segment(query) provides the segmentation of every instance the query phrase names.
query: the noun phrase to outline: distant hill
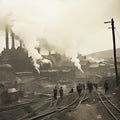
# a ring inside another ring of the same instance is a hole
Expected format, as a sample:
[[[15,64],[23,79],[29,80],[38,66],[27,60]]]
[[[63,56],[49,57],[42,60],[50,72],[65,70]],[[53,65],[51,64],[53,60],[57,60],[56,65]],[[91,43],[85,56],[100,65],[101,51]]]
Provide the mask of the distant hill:
[[[108,59],[113,58],[113,50],[104,50],[106,51],[102,51],[94,53],[87,55],[88,58],[90,56],[96,59],[103,58],[104,59]],[[120,57],[120,48],[118,48],[117,51],[117,57]]]

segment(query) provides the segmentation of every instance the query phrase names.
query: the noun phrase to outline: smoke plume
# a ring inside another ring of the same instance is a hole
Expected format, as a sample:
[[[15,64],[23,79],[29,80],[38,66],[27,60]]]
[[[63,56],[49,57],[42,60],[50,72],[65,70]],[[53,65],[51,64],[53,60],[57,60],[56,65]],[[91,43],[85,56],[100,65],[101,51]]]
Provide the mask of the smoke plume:
[[[77,53],[80,53],[84,51],[84,53],[92,52],[97,50],[98,51],[102,49],[106,49],[106,43],[111,49],[111,45],[109,41],[110,37],[111,37],[107,30],[103,26],[103,21],[107,19],[111,18],[111,12],[113,17],[114,15],[118,20],[119,18],[117,13],[116,15],[116,11],[119,11],[119,0],[114,1],[114,2],[107,0],[106,1],[102,0],[90,0],[92,1],[84,0],[1,0],[0,3],[0,27],[3,31],[4,29],[6,24],[8,24],[16,35],[22,40],[25,47],[28,51],[29,52],[29,56],[32,56],[35,65],[37,70],[39,66],[36,61],[37,61],[37,59],[43,60],[42,55],[35,49],[38,45],[46,50],[53,50],[59,53],[65,53],[67,56],[72,58],[71,60],[81,71],[81,67],[79,63],[80,62],[77,58]],[[101,40],[105,40],[102,43]],[[109,38],[106,40],[104,39]],[[114,8],[112,7],[115,6]],[[84,15],[83,13],[84,10]],[[105,29],[106,31],[103,30]]]
[[[10,26],[12,30],[15,34],[17,36],[21,39],[17,39],[22,41],[24,45],[24,46],[28,51],[29,56],[31,56],[33,60],[35,68],[39,73],[39,64],[37,64],[37,60],[39,59],[43,62],[51,62],[48,60],[44,60],[42,56],[35,48],[39,45],[39,47],[43,48],[47,50],[53,50],[56,52],[60,53],[64,53],[67,55],[68,55],[67,50],[69,50],[69,52],[71,48],[71,53],[75,52],[74,51],[73,48],[76,47],[76,43],[71,40],[75,37],[69,39],[68,35],[68,33],[71,31],[65,31],[62,24],[64,24],[63,21],[65,14],[66,16],[68,12],[67,8],[65,11],[65,7],[69,7],[68,6],[64,6],[61,1],[57,0],[58,1],[52,0],[51,1],[50,3],[49,0],[44,1],[42,0],[40,2],[37,0],[36,1],[33,5],[37,6],[36,9],[28,8],[31,7],[31,3],[29,7],[24,5],[25,4],[33,2],[30,0],[22,1],[14,0],[14,2],[8,2],[8,0],[3,0],[2,9],[0,10],[4,11],[0,20],[3,24],[2,28],[4,28],[6,24]],[[72,59],[71,60],[78,69],[82,71],[81,67],[80,62],[77,58],[76,55],[69,54],[69,55]],[[20,6],[22,8],[23,6],[23,10],[19,10]],[[26,7],[29,9],[25,11],[24,7]],[[38,5],[40,5],[38,8],[37,3],[41,3]],[[69,27],[69,23],[68,25],[65,27]],[[71,42],[71,44],[68,40],[68,38]],[[66,40],[66,41],[63,40],[67,39]],[[47,5],[46,3],[47,1]],[[63,11],[62,9],[63,7]],[[59,13],[59,17],[58,15]]]
[[[92,63],[97,63],[104,62],[106,61],[102,58],[98,59],[96,59],[91,56],[90,56],[86,58],[88,61]]]

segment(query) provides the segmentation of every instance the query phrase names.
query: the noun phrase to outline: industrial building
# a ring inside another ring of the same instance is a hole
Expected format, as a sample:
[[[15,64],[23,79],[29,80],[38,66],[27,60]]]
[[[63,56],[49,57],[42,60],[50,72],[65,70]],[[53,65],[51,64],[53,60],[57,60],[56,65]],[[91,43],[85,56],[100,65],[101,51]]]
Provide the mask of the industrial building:
[[[5,41],[6,45],[4,49],[1,54],[0,59],[0,64],[8,64],[12,65],[13,69],[16,71],[33,71],[34,68],[32,62],[32,58],[30,57],[28,57],[28,53],[26,49],[23,46],[22,42],[20,42],[20,44],[18,48],[15,48],[15,35],[6,25],[5,36]],[[10,47],[10,40],[13,40],[11,42],[12,42],[12,46]],[[11,39],[10,38],[11,36]]]

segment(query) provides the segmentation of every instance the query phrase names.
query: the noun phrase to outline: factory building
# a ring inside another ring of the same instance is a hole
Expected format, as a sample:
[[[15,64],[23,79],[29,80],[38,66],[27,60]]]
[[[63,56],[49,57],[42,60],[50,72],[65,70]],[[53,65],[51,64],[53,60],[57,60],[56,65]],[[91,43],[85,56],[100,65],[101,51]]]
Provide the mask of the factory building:
[[[15,35],[11,29],[9,29],[6,25],[5,34],[5,43],[6,45],[4,49],[1,54],[0,59],[0,64],[8,64],[12,65],[13,69],[16,71],[33,71],[34,68],[32,62],[32,58],[28,57],[28,53],[26,49],[24,47],[23,49],[23,44],[21,40],[20,43],[20,44],[18,48],[15,48]],[[11,41],[11,48],[10,45],[10,39]]]

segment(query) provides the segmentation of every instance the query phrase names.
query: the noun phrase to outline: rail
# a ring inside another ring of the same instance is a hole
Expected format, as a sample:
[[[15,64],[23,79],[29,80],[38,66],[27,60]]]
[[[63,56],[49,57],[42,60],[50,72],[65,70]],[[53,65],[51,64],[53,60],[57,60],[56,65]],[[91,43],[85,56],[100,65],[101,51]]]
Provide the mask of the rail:
[[[119,118],[120,114],[120,109],[111,102],[104,94],[99,91],[98,90],[97,94],[101,102],[109,113],[113,118],[115,120],[120,120],[120,116]],[[102,97],[102,95],[105,99],[104,101]],[[110,107],[111,105],[112,109]],[[113,111],[111,110],[114,109]],[[107,104],[108,102],[108,106]],[[116,113],[117,113],[117,114],[116,115]]]
[[[33,116],[35,117],[30,118],[30,120],[36,120],[41,119],[48,116],[52,115],[56,113],[61,112],[68,109],[72,107],[76,107],[79,103],[80,104],[87,99],[89,98],[87,96],[86,98],[86,93],[87,92],[83,93],[80,97],[76,98],[73,102],[66,106],[58,109],[56,109],[52,111],[39,115]]]

